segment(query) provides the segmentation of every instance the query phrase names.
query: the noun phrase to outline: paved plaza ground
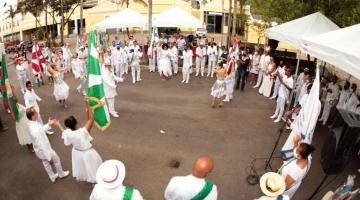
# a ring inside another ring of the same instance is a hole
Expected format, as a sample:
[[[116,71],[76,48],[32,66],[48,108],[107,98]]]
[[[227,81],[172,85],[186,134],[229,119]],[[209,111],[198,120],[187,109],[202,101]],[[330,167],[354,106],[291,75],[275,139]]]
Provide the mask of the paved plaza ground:
[[[247,184],[246,180],[251,162],[255,156],[261,158],[268,156],[272,149],[277,136],[277,130],[280,126],[269,119],[275,108],[275,102],[259,95],[255,89],[246,86],[245,92],[235,91],[235,100],[221,108],[211,109],[210,87],[216,79],[191,77],[190,84],[181,84],[181,75],[176,76],[170,80],[165,82],[160,80],[158,74],[150,74],[143,68],[142,82],[134,85],[131,82],[131,77],[127,75],[125,83],[118,85],[118,95],[116,99],[116,108],[120,115],[118,119],[112,118],[112,124],[107,131],[101,132],[95,127],[90,134],[94,137],[93,145],[104,160],[111,159],[118,159],[124,162],[127,172],[124,185],[132,186],[138,189],[146,200],[161,200],[166,186],[171,177],[177,175],[186,175],[191,173],[192,165],[196,158],[203,155],[209,155],[214,159],[215,167],[209,179],[217,185],[219,194],[219,200],[248,200],[261,196],[259,185],[251,186]],[[55,183],[51,183],[40,161],[24,147],[19,146],[16,135],[14,123],[0,105],[2,118],[9,128],[8,132],[0,133],[0,199],[15,200],[82,200],[88,199],[92,189],[91,184],[77,181],[70,176]],[[40,106],[43,119],[51,117],[63,120],[69,115],[73,115],[80,119],[81,125],[86,121],[86,115],[80,95],[76,93],[77,82],[71,74],[67,74],[65,80],[71,88],[68,103],[68,109],[64,109],[54,100],[52,85],[48,84],[40,88],[34,87],[37,93],[43,100]],[[313,156],[313,166],[294,199],[299,200],[307,199],[319,183],[323,175],[320,163],[320,153],[327,130],[324,126],[318,124],[313,142],[317,149]],[[64,169],[71,170],[71,147],[65,147],[59,131],[54,127],[56,134],[49,136],[53,149],[57,152],[61,159]],[[359,157],[354,156],[349,164],[339,176],[329,176],[328,181],[335,180],[314,199],[319,199],[327,190],[336,188],[344,179],[348,173],[355,173],[360,166]],[[11,83],[15,85],[19,101],[23,104],[23,98],[19,91],[12,64],[9,69]],[[275,169],[279,167],[281,160],[275,158],[272,163]],[[173,168],[171,163],[177,159],[180,163],[179,168]],[[263,167],[264,159],[255,163],[257,168]],[[285,142],[286,134],[281,138],[280,147]],[[161,134],[159,130],[165,130],[166,134]],[[356,187],[360,187],[358,178]],[[275,156],[279,156],[278,149]]]

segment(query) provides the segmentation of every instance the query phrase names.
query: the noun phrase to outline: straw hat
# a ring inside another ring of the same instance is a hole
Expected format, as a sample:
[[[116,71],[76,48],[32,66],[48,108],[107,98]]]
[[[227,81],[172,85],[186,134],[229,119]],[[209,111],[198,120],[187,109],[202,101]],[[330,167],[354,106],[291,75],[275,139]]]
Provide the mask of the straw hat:
[[[109,189],[118,187],[118,186],[122,185],[123,181],[125,177],[125,168],[124,164],[120,161],[116,160],[108,160],[104,162],[103,162],[98,169],[96,175],[96,183],[102,187]]]
[[[265,174],[260,178],[260,187],[262,192],[266,195],[270,197],[275,197],[281,195],[285,191],[286,187],[284,178],[279,174],[274,172],[269,172]]]

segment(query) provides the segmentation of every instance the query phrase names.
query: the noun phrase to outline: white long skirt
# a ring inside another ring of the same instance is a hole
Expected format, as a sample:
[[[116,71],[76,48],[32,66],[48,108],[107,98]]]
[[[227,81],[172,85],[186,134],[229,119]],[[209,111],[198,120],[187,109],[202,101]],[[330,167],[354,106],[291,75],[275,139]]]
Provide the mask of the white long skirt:
[[[270,80],[270,76],[265,76],[262,84],[260,88],[259,89],[259,93],[265,96],[265,97],[269,97],[271,93],[272,86],[274,81],[271,78]]]
[[[98,168],[102,163],[102,159],[98,153],[92,148],[88,150],[82,151],[77,150],[73,148],[72,151],[72,166],[73,176],[76,180],[81,181],[86,181],[92,183],[96,183],[96,172]]]
[[[171,62],[169,58],[160,58],[159,63],[159,70],[158,68],[160,75],[163,75],[167,77],[172,76],[172,73]]]
[[[55,97],[56,101],[62,100],[66,100],[68,98],[69,94],[69,87],[63,80],[61,84],[54,84],[54,93],[53,93]]]
[[[28,120],[23,117],[22,116],[19,122],[16,122],[16,131],[20,146],[21,145],[33,144],[30,136],[28,127],[27,123],[29,123],[26,121]]]

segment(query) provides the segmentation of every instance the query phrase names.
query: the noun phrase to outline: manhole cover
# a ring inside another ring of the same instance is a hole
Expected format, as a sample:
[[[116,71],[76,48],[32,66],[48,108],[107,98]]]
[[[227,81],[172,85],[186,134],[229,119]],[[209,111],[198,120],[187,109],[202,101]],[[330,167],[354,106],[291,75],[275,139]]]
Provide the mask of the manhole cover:
[[[179,161],[176,159],[172,159],[169,164],[169,167],[174,168],[176,169],[180,167],[180,161]]]

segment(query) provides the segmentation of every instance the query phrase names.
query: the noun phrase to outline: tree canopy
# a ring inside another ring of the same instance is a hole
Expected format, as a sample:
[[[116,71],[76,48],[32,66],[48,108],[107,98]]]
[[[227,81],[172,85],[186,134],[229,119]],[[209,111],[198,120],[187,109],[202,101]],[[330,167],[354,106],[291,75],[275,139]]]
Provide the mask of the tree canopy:
[[[274,21],[281,23],[305,16],[312,13],[320,11],[321,12],[339,26],[341,27],[345,27],[360,23],[360,0],[249,0],[253,13],[262,17],[263,20],[267,22]]]

